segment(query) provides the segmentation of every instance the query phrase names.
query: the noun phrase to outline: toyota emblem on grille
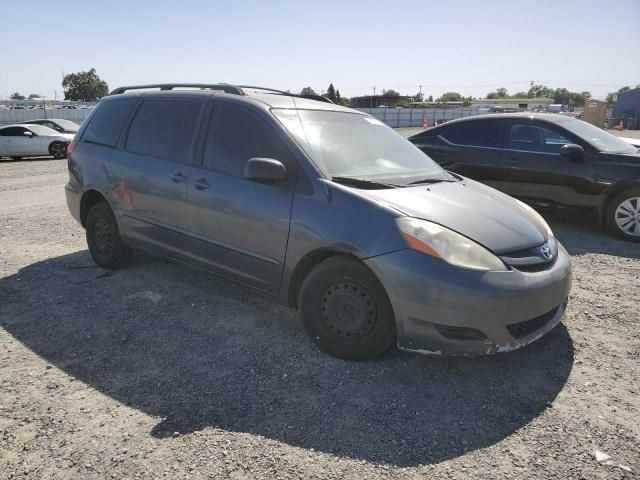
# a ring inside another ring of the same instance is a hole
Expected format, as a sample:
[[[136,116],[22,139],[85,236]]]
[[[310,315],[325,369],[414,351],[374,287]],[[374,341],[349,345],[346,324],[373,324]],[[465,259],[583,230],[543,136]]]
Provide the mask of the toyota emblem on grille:
[[[551,249],[548,244],[545,243],[544,245],[539,248],[541,254],[545,259],[549,260],[553,257]]]

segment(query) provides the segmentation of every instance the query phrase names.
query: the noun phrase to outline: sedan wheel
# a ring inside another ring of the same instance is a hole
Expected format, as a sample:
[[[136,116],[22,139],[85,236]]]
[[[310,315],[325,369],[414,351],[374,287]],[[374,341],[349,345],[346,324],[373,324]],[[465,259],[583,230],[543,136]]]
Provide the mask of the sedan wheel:
[[[605,219],[610,230],[626,240],[640,242],[640,188],[634,187],[616,195],[608,202],[605,214]]]
[[[54,157],[54,159],[61,159],[66,158],[66,154],[67,144],[63,142],[54,142],[49,146],[49,151],[50,155]]]
[[[640,197],[631,197],[620,203],[616,209],[615,218],[616,223],[619,229],[628,235],[640,237]]]

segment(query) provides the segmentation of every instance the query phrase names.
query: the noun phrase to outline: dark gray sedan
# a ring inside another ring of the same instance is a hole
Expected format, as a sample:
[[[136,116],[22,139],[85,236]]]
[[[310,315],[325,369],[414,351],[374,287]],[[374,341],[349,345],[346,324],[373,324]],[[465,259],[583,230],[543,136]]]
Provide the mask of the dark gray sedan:
[[[122,267],[135,248],[209,271],[260,290],[299,310],[306,331],[321,349],[340,358],[361,359],[380,355],[393,345],[419,353],[467,355],[510,351],[540,338],[562,319],[571,287],[570,258],[541,217],[527,205],[480,183],[446,172],[404,138],[371,116],[323,101],[282,92],[227,85],[157,85],[161,91],[149,91],[152,86],[119,88],[103,100],[83,125],[69,149],[67,199],[71,214],[85,227],[89,250],[97,263],[106,268]]]

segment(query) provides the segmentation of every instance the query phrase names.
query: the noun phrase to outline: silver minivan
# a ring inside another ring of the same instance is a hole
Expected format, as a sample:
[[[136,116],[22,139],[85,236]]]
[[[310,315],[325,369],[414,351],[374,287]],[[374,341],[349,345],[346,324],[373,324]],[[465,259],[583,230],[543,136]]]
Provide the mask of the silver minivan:
[[[302,322],[311,339],[325,352],[344,359],[366,359],[382,354],[395,344],[402,349],[437,355],[471,355],[510,351],[540,338],[560,322],[567,304],[571,281],[570,257],[540,215],[523,203],[482,184],[445,171],[403,137],[370,115],[336,105],[321,97],[307,97],[274,90],[219,84],[173,84],[121,87],[102,100],[82,126],[68,150],[69,181],[65,190],[71,214],[84,226],[90,253],[99,265],[109,269],[123,266],[134,250],[148,252],[234,280],[267,293],[300,311]]]

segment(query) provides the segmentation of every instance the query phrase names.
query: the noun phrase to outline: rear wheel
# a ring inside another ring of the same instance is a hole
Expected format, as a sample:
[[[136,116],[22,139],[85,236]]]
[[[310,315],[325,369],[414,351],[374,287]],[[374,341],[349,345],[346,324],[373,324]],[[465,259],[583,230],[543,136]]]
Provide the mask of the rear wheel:
[[[385,290],[373,273],[357,260],[338,255],[323,261],[310,272],[302,284],[298,302],[304,327],[311,339],[325,352],[336,357],[351,360],[363,360],[381,355],[388,350],[395,340],[395,321],[392,308]]]
[[[605,219],[610,230],[626,240],[640,242],[640,187],[635,187],[626,190],[616,195],[608,202],[605,214]]]
[[[66,154],[67,144],[59,141],[54,141],[56,142],[51,143],[49,147],[49,154],[55,159],[61,159],[66,158]]]
[[[105,203],[98,203],[89,210],[86,221],[86,237],[89,250],[94,260],[99,266],[109,269],[115,269],[124,265],[132,257],[132,250],[122,242],[115,218],[109,206]]]

